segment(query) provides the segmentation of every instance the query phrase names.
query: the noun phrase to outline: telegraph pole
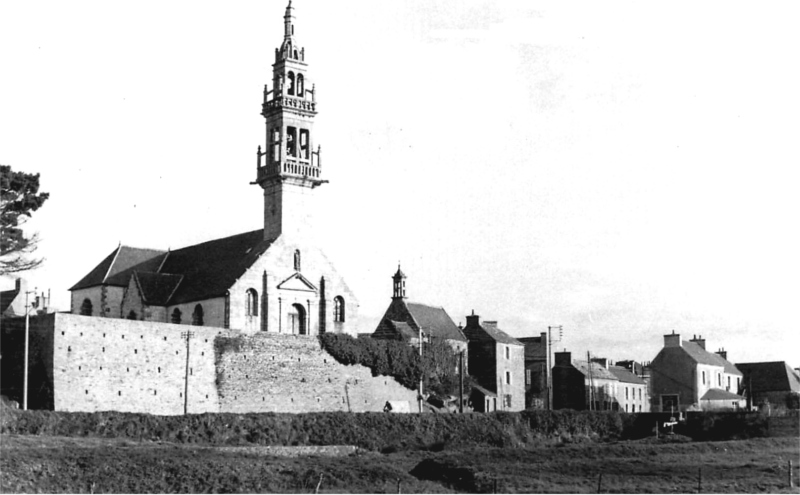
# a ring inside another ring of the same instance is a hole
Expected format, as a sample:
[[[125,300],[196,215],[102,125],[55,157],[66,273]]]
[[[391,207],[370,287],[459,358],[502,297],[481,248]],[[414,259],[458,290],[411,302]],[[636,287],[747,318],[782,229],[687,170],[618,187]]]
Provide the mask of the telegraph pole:
[[[28,399],[29,357],[29,317],[30,309],[38,306],[38,298],[34,299],[34,302],[29,304],[29,294],[35,294],[37,289],[35,287],[34,290],[25,292],[25,325],[24,348],[23,398],[23,410],[28,410]]]
[[[462,349],[459,353],[459,413],[463,413],[463,398],[464,376],[464,363],[463,365],[464,352]]]
[[[184,402],[184,415],[188,415],[188,380],[190,368],[189,367],[190,339],[196,334],[192,331],[186,331],[181,333],[181,337],[186,339],[186,358],[185,379]]]
[[[563,334],[563,329],[561,325],[557,326],[548,326],[548,330],[547,345],[548,345],[546,362],[547,362],[547,368],[546,372],[547,382],[547,410],[553,410],[552,401],[553,403],[552,367],[553,369],[551,353],[552,355],[552,330],[556,329],[559,330],[559,342]]]

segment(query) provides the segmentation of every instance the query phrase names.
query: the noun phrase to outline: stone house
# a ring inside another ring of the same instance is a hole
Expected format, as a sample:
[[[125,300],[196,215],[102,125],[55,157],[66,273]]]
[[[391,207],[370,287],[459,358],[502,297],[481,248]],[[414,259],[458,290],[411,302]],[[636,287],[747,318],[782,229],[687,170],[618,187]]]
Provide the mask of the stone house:
[[[525,398],[526,409],[542,409],[547,406],[548,396],[549,371],[548,360],[548,350],[547,333],[543,332],[537,337],[520,337],[516,339],[524,345],[525,367],[525,388],[526,400]]]
[[[553,392],[553,408],[583,410],[589,409],[600,410],[611,410],[615,409],[617,391],[619,380],[614,374],[610,372],[604,363],[576,360],[572,358],[571,352],[564,351],[554,353],[554,366],[552,370]]]
[[[265,85],[261,111],[266,123],[265,152],[259,145],[254,183],[261,187],[264,196],[263,229],[201,243],[173,251],[119,246],[71,288],[71,313],[82,315],[231,328],[247,333],[267,332],[306,335],[328,332],[357,333],[358,301],[342,277],[328,260],[313,233],[312,213],[317,209],[315,189],[328,181],[322,179],[320,151],[314,149],[313,123],[316,116],[316,90],[310,83],[304,49],[295,41],[293,9],[290,2],[284,17],[284,41],[274,54],[272,90]]]
[[[647,384],[643,379],[627,369],[621,366],[617,366],[609,365],[607,369],[617,378],[618,382],[616,389],[616,400],[614,408],[626,412],[650,412],[650,400],[647,388]]]
[[[392,300],[384,315],[370,337],[377,339],[404,341],[412,345],[419,345],[420,336],[425,342],[442,341],[446,343],[457,353],[467,350],[467,338],[442,307],[434,306],[407,301],[406,292],[406,276],[398,265],[398,270],[393,276],[393,291]],[[467,360],[465,354],[465,368],[467,368]]]
[[[744,398],[738,394],[742,384],[742,373],[722,355],[709,352],[705,349],[705,339],[698,335],[689,341],[682,341],[679,334],[672,333],[664,336],[664,346],[650,365],[652,394],[651,401],[651,410],[658,412],[679,411],[690,409],[712,410],[729,409],[735,410],[745,406]]]
[[[797,404],[797,399],[800,394],[800,375],[785,362],[781,361],[771,362],[737,363],[736,367],[743,373],[742,388],[751,406],[762,406],[768,404],[772,407],[791,407],[790,404]]]
[[[610,410],[624,412],[649,412],[647,385],[644,380],[622,366],[614,366],[612,362],[605,358],[594,358],[589,361],[576,360],[572,359],[571,352],[555,352],[555,365],[553,369],[553,401],[555,409],[596,410]]]
[[[486,412],[499,410],[518,411],[525,409],[525,356],[524,345],[498,328],[496,321],[480,321],[480,316],[473,314],[466,317],[467,323],[463,331],[468,341],[469,373],[477,383],[472,392],[471,399],[475,411]]]

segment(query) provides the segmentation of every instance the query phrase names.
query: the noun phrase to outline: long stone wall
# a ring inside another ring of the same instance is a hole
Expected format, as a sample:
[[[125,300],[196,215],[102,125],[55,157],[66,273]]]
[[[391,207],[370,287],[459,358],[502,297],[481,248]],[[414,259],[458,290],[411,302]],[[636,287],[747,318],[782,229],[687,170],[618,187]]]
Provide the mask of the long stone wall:
[[[240,336],[231,340],[217,362],[220,408],[223,412],[257,412],[370,411],[382,411],[386,401],[409,401],[410,410],[415,410],[416,392],[403,387],[392,378],[383,376],[373,377],[369,369],[359,365],[347,366],[339,363],[323,350],[315,336],[283,335],[268,333]]]
[[[185,404],[190,413],[215,412],[219,409],[215,383],[214,352],[214,338],[224,330],[216,328],[168,324],[109,318],[84,317],[75,315],[57,314],[55,319],[53,361],[54,409],[68,411],[96,411],[111,410],[131,412],[145,412],[162,415],[183,414]],[[187,375],[187,341],[182,335],[186,330],[193,333],[189,344],[188,401],[184,398]]]
[[[59,313],[47,317],[38,331],[52,335],[51,345],[40,359],[49,370],[48,376],[52,389],[52,406],[55,410],[88,412],[110,410],[168,415],[183,414],[185,405],[190,413],[217,412],[238,412],[381,411],[387,400],[408,401],[413,411],[416,392],[401,386],[390,377],[372,377],[369,369],[362,366],[343,366],[321,349],[317,337],[263,333],[248,335],[220,328],[192,326],[111,318],[101,318]],[[191,332],[187,374],[187,347],[185,334]],[[188,378],[188,400],[184,396]]]

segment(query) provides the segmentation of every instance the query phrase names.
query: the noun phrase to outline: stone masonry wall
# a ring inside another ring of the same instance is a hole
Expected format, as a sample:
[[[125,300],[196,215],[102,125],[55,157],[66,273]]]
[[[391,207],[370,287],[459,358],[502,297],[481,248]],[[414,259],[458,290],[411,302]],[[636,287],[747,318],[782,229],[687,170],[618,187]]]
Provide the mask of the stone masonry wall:
[[[109,410],[167,415],[183,414],[186,377],[187,347],[182,332],[193,331],[189,350],[188,413],[243,412],[381,411],[388,400],[409,402],[411,410],[415,410],[416,392],[405,388],[389,377],[373,377],[366,366],[342,366],[321,348],[316,336],[281,335],[263,332],[253,335],[216,328],[110,318],[100,318],[60,313],[48,317],[46,328],[41,331],[52,334],[52,354],[43,358],[52,364],[52,406],[55,410],[88,412]],[[224,346],[230,339],[236,339],[237,346]]]
[[[369,369],[359,365],[347,366],[339,363],[323,350],[315,336],[278,335],[266,332],[255,335],[240,336],[238,350],[228,349],[218,361],[220,412],[286,412],[345,411],[361,412],[368,411],[382,411],[386,401],[409,401],[410,411],[416,411],[416,392],[403,387],[392,378],[383,376],[373,377]]]
[[[218,404],[215,382],[214,353],[214,337],[225,330],[217,328],[199,327],[108,318],[97,318],[57,313],[54,328],[53,368],[54,409],[66,411],[96,411],[111,410],[131,412],[143,412],[162,415],[183,414],[186,371],[186,341],[180,334],[188,330],[194,332],[189,351],[189,384],[188,409],[190,413],[217,412]]]

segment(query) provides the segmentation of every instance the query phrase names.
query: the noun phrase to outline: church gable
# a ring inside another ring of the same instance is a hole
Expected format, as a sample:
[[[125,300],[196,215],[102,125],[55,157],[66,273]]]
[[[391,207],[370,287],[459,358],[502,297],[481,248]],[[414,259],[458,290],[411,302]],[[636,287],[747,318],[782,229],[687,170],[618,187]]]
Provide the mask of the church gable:
[[[283,290],[305,291],[310,292],[317,292],[317,288],[300,273],[295,273],[287,279],[280,283],[277,288]]]

